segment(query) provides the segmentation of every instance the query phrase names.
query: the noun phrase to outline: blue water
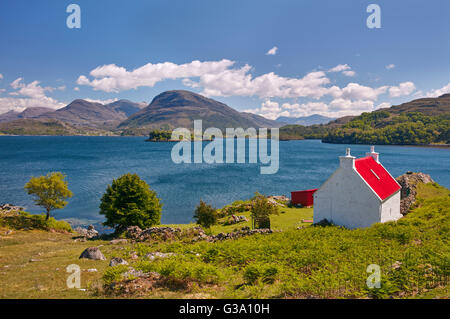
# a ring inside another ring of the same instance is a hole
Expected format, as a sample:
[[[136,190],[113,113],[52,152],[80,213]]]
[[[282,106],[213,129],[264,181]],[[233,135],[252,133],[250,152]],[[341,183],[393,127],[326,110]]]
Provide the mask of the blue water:
[[[127,172],[136,173],[154,189],[163,202],[162,223],[183,223],[191,221],[194,209],[200,199],[219,207],[239,199],[248,199],[257,191],[264,194],[289,195],[291,191],[319,187],[338,166],[338,156],[344,154],[346,147],[351,147],[352,156],[362,157],[370,147],[365,145],[347,145],[325,144],[317,140],[293,141],[280,142],[280,167],[278,173],[271,175],[260,175],[259,164],[174,164],[171,159],[171,149],[175,143],[146,143],[142,137],[52,137],[0,136],[0,203],[11,203],[25,207],[29,212],[38,213],[43,210],[33,205],[32,198],[24,191],[23,187],[30,177],[43,175],[50,171],[60,171],[66,174],[69,186],[74,195],[65,208],[54,212],[55,217],[62,219],[69,219],[85,223],[92,223],[103,221],[103,217],[97,213],[100,199],[107,186],[112,180]],[[380,152],[380,160],[393,176],[398,176],[407,171],[420,171],[430,174],[434,180],[446,187],[450,187],[450,149],[391,146],[377,146],[376,151]]]

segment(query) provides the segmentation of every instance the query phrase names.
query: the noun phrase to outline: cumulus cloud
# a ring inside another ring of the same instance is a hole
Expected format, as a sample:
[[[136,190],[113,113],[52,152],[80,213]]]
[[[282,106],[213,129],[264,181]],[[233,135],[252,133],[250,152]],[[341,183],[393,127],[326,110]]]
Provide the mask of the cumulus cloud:
[[[392,69],[396,67],[395,64],[389,64],[384,67],[388,70]]]
[[[352,101],[347,99],[339,98],[333,100],[329,103],[321,102],[293,103],[284,103],[280,106],[278,102],[272,101],[265,101],[260,108],[251,109],[245,110],[248,112],[260,115],[270,119],[275,119],[281,116],[296,117],[301,117],[316,114],[327,116],[336,117],[359,114],[363,112],[371,112],[374,108],[374,102],[369,100],[364,100]]]
[[[341,98],[347,100],[369,100],[374,101],[378,99],[378,96],[386,92],[389,86],[382,86],[377,88],[373,88],[366,86],[361,85],[357,83],[349,83],[347,86],[341,89],[335,86],[330,89],[330,94],[335,98]]]
[[[77,84],[82,85],[88,85],[94,88],[94,90],[99,90],[107,92],[117,92],[124,90],[135,89],[139,87],[152,87],[158,82],[168,79],[174,79],[195,77],[206,76],[210,74],[216,74],[224,71],[235,63],[226,59],[219,61],[208,61],[204,62],[196,61],[180,65],[169,62],[155,64],[149,63],[132,71],[127,71],[124,67],[120,67],[114,64],[100,66],[91,71],[90,74],[95,79],[89,80],[86,76],[82,75],[77,79]]]
[[[60,87],[56,88],[50,87],[41,87],[39,81],[34,81],[28,84],[23,82],[23,78],[18,78],[9,84],[15,91],[9,93],[10,97],[6,97],[0,98],[0,113],[4,113],[10,111],[10,110],[21,111],[29,107],[47,107],[57,109],[65,106],[66,105],[46,95],[46,92],[51,92],[55,90],[62,90],[66,87]]]
[[[340,72],[348,70],[352,69],[351,68],[348,64],[340,64],[328,70],[328,72],[334,73],[335,72]]]
[[[274,118],[285,115],[300,116],[316,113],[326,115],[339,116],[353,114],[372,110],[380,95],[388,93],[393,97],[402,96],[410,94],[416,89],[412,82],[401,83],[397,86],[389,86],[371,87],[352,82],[343,87],[332,85],[326,74],[340,72],[347,76],[355,76],[355,73],[348,64],[340,64],[326,71],[314,71],[299,77],[292,77],[282,76],[272,72],[257,75],[253,74],[253,68],[249,65],[237,66],[234,61],[224,59],[219,61],[193,61],[189,63],[179,64],[168,62],[154,64],[150,63],[132,70],[112,64],[100,66],[92,70],[88,76],[82,75],[77,79],[77,84],[90,86],[95,90],[99,90],[107,92],[116,92],[143,87],[153,87],[156,83],[169,79],[180,79],[184,86],[197,89],[202,94],[209,97],[226,96],[256,97],[263,100],[261,107],[252,109],[246,111],[262,115],[268,118]],[[276,99],[293,99],[298,100],[299,98],[307,100],[303,103],[286,103],[280,104]],[[324,97],[331,97],[331,102],[318,101]]]
[[[448,84],[439,89],[432,90],[427,93],[426,96],[429,97],[438,97],[444,94],[450,93],[450,83],[448,83]]]
[[[0,80],[3,79],[3,76],[0,72]]]
[[[78,87],[74,87],[74,91],[80,91],[80,88]]]
[[[405,96],[409,95],[414,92],[416,88],[414,83],[412,82],[405,82],[401,83],[397,86],[391,86],[389,89],[389,93],[391,97],[396,97]]]
[[[274,47],[267,51],[266,54],[267,55],[276,55],[276,54],[278,50],[278,49],[275,45]]]
[[[356,72],[351,70],[345,70],[347,71],[343,71],[342,73],[347,76],[352,77],[356,75]]]

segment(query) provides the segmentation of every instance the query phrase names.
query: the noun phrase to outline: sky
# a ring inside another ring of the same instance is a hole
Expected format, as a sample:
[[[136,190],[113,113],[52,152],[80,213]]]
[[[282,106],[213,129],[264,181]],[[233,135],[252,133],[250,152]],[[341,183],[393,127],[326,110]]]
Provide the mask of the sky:
[[[428,96],[437,96],[450,92],[450,0],[369,1],[355,0],[342,1],[330,0],[153,0],[149,1],[87,0],[50,0],[30,1],[0,1],[0,113],[38,106],[60,108],[78,98],[106,103],[119,99],[148,103],[162,91],[177,89],[190,90],[225,103],[238,110],[259,114],[271,119],[281,116],[297,117],[318,114],[333,117],[358,114]],[[80,9],[80,28],[69,28],[67,6],[77,4]],[[380,28],[369,28],[366,21],[373,12],[366,12],[370,3],[380,7]]]

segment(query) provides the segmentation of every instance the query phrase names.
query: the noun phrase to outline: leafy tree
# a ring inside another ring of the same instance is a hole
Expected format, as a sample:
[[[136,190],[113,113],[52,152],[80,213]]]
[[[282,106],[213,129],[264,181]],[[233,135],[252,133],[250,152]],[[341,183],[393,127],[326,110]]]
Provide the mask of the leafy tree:
[[[65,179],[65,175],[60,172],[51,172],[45,176],[33,177],[28,181],[24,187],[27,191],[28,194],[36,196],[35,197],[34,201],[36,205],[46,208],[46,220],[49,220],[51,210],[64,208],[67,203],[66,199],[72,197],[72,192],[68,188],[68,184]]]
[[[210,228],[213,225],[217,223],[218,216],[217,211],[217,210],[210,205],[207,204],[201,200],[199,204],[196,208],[195,210],[194,217],[197,223],[198,224],[206,228]]]
[[[102,197],[100,207],[100,214],[105,215],[106,219],[103,225],[113,227],[117,231],[130,226],[138,226],[143,229],[160,224],[162,205],[155,191],[152,191],[147,183],[141,179],[137,174],[132,174],[128,173],[118,178],[113,180],[112,185],[108,185],[105,193]]]
[[[256,193],[252,200],[251,216],[252,220],[253,228],[270,228],[270,215],[274,214],[277,215],[279,214],[276,206],[269,202],[266,197],[258,193]]]

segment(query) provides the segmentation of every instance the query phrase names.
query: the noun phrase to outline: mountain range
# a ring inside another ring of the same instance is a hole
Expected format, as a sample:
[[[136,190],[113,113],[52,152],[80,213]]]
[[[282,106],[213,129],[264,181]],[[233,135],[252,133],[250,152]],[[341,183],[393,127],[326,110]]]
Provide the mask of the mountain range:
[[[193,92],[182,90],[173,90],[164,92],[154,97],[150,104],[138,103],[123,99],[108,104],[104,104],[80,99],[75,100],[63,108],[56,110],[43,107],[28,108],[21,112],[10,111],[0,115],[0,133],[7,134],[16,134],[22,132],[29,134],[46,134],[50,132],[63,132],[62,135],[79,134],[98,134],[147,135],[151,129],[163,129],[168,130],[178,127],[193,128],[193,120],[203,119],[203,128],[212,127],[223,129],[230,127],[254,128],[265,127],[272,128],[294,123],[294,126],[309,126],[324,125],[324,127],[338,127],[344,125],[356,116],[348,116],[336,119],[330,118],[315,114],[310,116],[297,118],[281,117],[274,121],[255,114],[237,111],[225,104]],[[373,112],[387,110],[394,115],[409,112],[419,112],[425,115],[437,115],[450,112],[450,94],[446,94],[436,98],[424,98],[415,100],[385,109],[381,109]]]
[[[333,118],[324,116],[317,114],[313,114],[313,115],[302,117],[287,117],[285,116],[277,118],[276,121],[283,123],[290,124],[294,124],[306,126],[320,124],[326,124],[336,119],[337,118]]]

